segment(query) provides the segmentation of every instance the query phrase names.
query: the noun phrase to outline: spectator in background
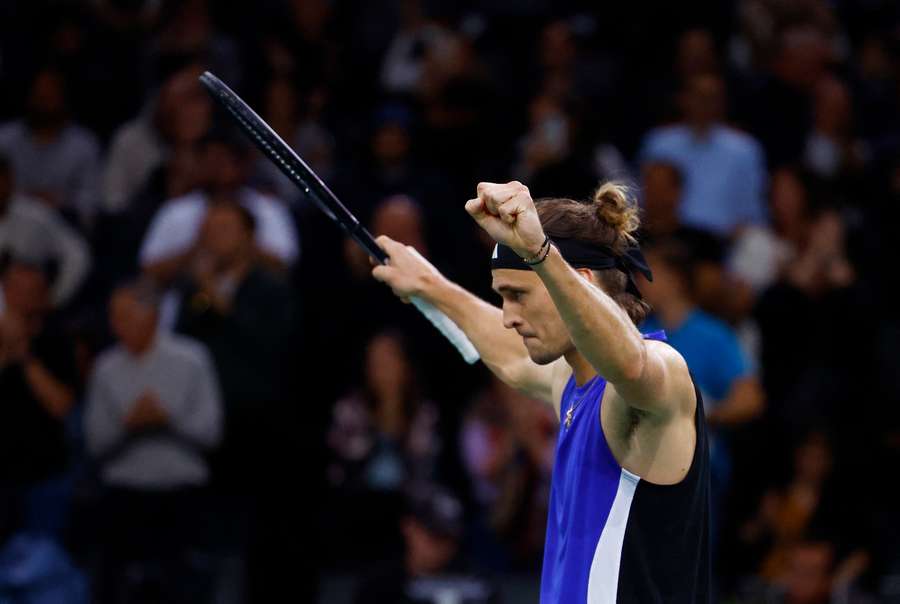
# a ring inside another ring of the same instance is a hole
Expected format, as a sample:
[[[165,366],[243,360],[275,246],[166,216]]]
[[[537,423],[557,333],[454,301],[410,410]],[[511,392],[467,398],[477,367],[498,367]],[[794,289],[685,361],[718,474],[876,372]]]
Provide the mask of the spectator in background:
[[[185,337],[159,332],[157,328],[159,295],[148,282],[136,282],[116,289],[110,301],[110,324],[119,344],[97,358],[90,382],[85,413],[85,429],[88,447],[99,463],[103,481],[107,486],[135,491],[164,493],[206,485],[210,477],[205,458],[206,452],[217,444],[221,434],[222,410],[218,382],[209,355],[203,346]]]
[[[494,377],[470,408],[463,421],[460,449],[478,511],[472,537],[472,555],[480,567],[501,570],[536,568],[542,555],[550,484],[558,420],[547,405],[524,396]]]
[[[439,604],[449,601],[471,604],[491,604],[499,601],[499,595],[495,587],[487,580],[471,572],[460,556],[460,548],[463,532],[463,507],[453,494],[433,484],[420,483],[411,487],[406,511],[400,524],[406,548],[401,559],[383,563],[357,586],[353,602],[357,604]]]
[[[373,524],[366,519],[355,516],[352,510],[363,508],[385,518],[395,518],[403,487],[411,481],[434,480],[441,444],[438,434],[438,411],[435,405],[423,397],[417,386],[417,375],[404,339],[399,333],[389,331],[376,334],[365,347],[363,388],[346,395],[335,403],[326,439],[329,456],[325,474],[336,500],[334,506],[329,506],[329,529],[332,545],[341,558],[349,558],[348,548],[353,550],[352,558],[374,559],[391,550],[393,526],[389,523]]]
[[[734,242],[728,262],[729,272],[754,293],[758,295],[778,280],[790,261],[795,259],[800,250],[805,246],[812,218],[815,212],[814,201],[810,199],[811,182],[807,173],[792,167],[780,167],[773,172],[769,188],[771,228],[759,225],[744,229]]]
[[[642,221],[642,237],[648,239],[663,239],[675,234],[682,227],[680,216],[684,181],[682,173],[678,166],[668,161],[650,160],[641,165],[641,204],[643,212]]]
[[[95,250],[99,266],[96,275],[98,285],[106,286],[102,291],[110,291],[115,284],[140,271],[139,251],[154,217],[167,200],[180,198],[189,194],[202,184],[202,155],[198,145],[184,145],[171,150],[163,161],[149,175],[147,179],[136,192],[128,206],[120,212],[102,217],[95,230]]]
[[[327,88],[320,85],[301,97],[291,79],[287,77],[276,77],[267,84],[264,102],[264,115],[267,122],[283,140],[287,142],[310,166],[315,173],[326,183],[333,181],[336,169],[335,154],[335,140],[323,123],[323,114],[329,97]],[[254,180],[264,190],[294,206],[301,197],[300,189],[278,169],[275,163],[264,156],[260,156],[254,168]]]
[[[761,356],[767,393],[772,399],[780,401],[774,409],[782,422],[803,426],[813,417],[828,412],[825,397],[812,397],[799,409],[787,403],[805,372],[819,366],[822,360],[841,348],[839,336],[831,327],[831,312],[849,312],[839,293],[857,282],[857,274],[846,253],[846,226],[840,213],[823,205],[823,199],[811,185],[811,181],[797,170],[786,168],[777,172],[773,181],[772,202],[775,231],[775,249],[784,262],[776,265],[756,297],[753,315],[759,324],[761,339]],[[792,347],[790,353],[784,347],[791,333],[799,330],[809,336]],[[805,379],[818,383],[822,380],[810,376]],[[739,264],[745,266],[752,261],[748,259]],[[834,372],[829,377],[844,375]],[[805,406],[814,403],[815,409]]]
[[[231,38],[216,30],[210,10],[210,0],[185,0],[176,2],[164,2],[160,11],[159,21],[149,45],[155,64],[164,64],[166,60],[172,57],[201,57],[208,68],[232,86],[239,89],[241,84],[243,73],[242,57],[239,48]]]
[[[211,102],[208,95],[202,88],[197,79],[202,72],[202,66],[191,64],[177,71],[162,84],[159,91],[137,118],[121,126],[114,134],[106,160],[103,181],[103,207],[107,212],[116,213],[123,212],[132,206],[136,196],[156,169],[181,148],[195,144],[204,136],[211,126],[212,112]]]
[[[246,186],[251,157],[248,144],[233,131],[211,132],[202,143],[202,158],[203,188],[183,196],[167,201],[153,219],[143,243],[140,254],[140,262],[145,272],[163,284],[169,284],[188,266],[194,255],[197,239],[208,208],[219,203],[238,203],[246,207],[254,218],[256,240],[261,257],[272,266],[287,269],[299,255],[298,237],[291,214],[280,200],[264,195]]]
[[[197,593],[198,569],[192,566],[190,555],[204,544],[203,529],[207,515],[201,489],[208,484],[210,474],[205,456],[219,441],[222,429],[222,405],[212,361],[203,346],[187,338],[157,331],[159,294],[148,282],[137,282],[115,289],[110,304],[110,324],[119,344],[98,357],[90,380],[85,413],[85,434],[88,448],[96,463],[104,486],[103,583],[100,587],[100,602],[142,602],[152,588],[162,600],[173,602],[197,601],[204,591]],[[151,585],[133,578],[153,574],[152,567],[161,567],[160,585]]]
[[[0,263],[3,257],[11,257],[24,260],[35,265],[54,265],[56,275],[49,300],[54,307],[61,307],[77,293],[88,273],[91,262],[87,243],[56,213],[41,203],[24,195],[15,193],[15,184],[10,163],[6,157],[0,154]]]
[[[765,161],[761,146],[751,137],[723,124],[725,93],[723,81],[714,75],[699,75],[684,83],[681,99],[683,118],[682,123],[653,130],[646,137],[640,154],[642,163],[654,160],[668,161],[678,166],[684,175],[684,198],[680,210],[681,221],[686,225],[710,231],[722,237],[731,237],[742,225],[765,223],[767,219],[764,205]]]
[[[704,401],[709,400],[707,407],[707,421],[713,426],[733,426],[753,419],[762,412],[764,404],[759,384],[733,333],[727,324],[696,308],[692,298],[693,262],[689,249],[678,240],[671,239],[648,244],[645,254],[654,269],[654,281],[642,280],[641,287],[654,311],[641,328],[645,331],[665,330],[670,343],[683,354],[704,395]]]
[[[784,592],[784,602],[828,602],[833,588],[840,588],[846,595],[852,592],[853,585],[868,565],[868,555],[861,546],[867,536],[867,523],[860,515],[860,504],[835,477],[832,442],[822,430],[813,429],[808,432],[794,449],[792,473],[784,484],[769,484],[761,498],[758,510],[740,529],[740,537],[745,556],[755,559],[759,567],[758,573],[763,582]],[[810,575],[812,567],[808,566],[815,551],[824,556],[815,558],[825,563],[816,566],[816,574]],[[810,583],[811,577],[817,577],[818,581]],[[860,601],[852,598],[846,601],[855,602]]]
[[[815,86],[813,98],[813,121],[812,128],[807,138],[804,153],[804,165],[819,177],[832,182],[841,177],[846,177],[859,171],[863,159],[861,143],[854,137],[853,124],[853,106],[847,86],[836,78],[829,76],[821,79]]]
[[[725,495],[731,476],[731,457],[727,447],[728,432],[759,417],[765,406],[762,388],[740,346],[736,335],[727,324],[697,308],[692,297],[692,285],[695,280],[692,257],[687,247],[678,240],[671,239],[654,242],[645,248],[644,253],[654,272],[652,283],[641,277],[638,285],[655,312],[643,324],[642,331],[649,332],[664,329],[669,343],[682,354],[703,396],[707,422],[710,426],[711,490],[713,520],[711,524],[715,540]]]
[[[567,107],[560,101],[545,94],[537,97],[530,103],[530,129],[519,142],[519,152],[517,161],[512,171],[516,178],[528,183],[538,196],[558,196],[566,194],[585,197],[598,185],[589,157],[583,157],[577,151],[575,137],[578,130],[576,119],[571,107]]]
[[[777,166],[800,162],[803,156],[805,144],[812,122],[812,96],[817,85],[827,73],[828,65],[832,58],[827,39],[820,28],[802,21],[777,29],[766,50],[764,79],[745,102],[743,120],[760,141],[770,166]]]
[[[62,211],[78,221],[84,228],[91,225],[99,203],[98,175],[99,167],[99,147],[94,135],[70,120],[63,75],[54,69],[45,67],[36,74],[29,89],[26,114],[24,118],[0,126],[0,152],[5,153],[13,164],[16,181],[21,191],[42,201],[50,207]]]
[[[66,420],[75,402],[78,388],[78,378],[72,345],[54,323],[50,310],[50,282],[44,269],[12,259],[3,271],[0,286],[0,407],[0,482],[21,489],[20,493],[59,476],[66,470],[69,459],[65,427]]]
[[[349,492],[398,491],[408,482],[433,479],[440,446],[437,430],[438,412],[433,403],[423,398],[417,387],[415,371],[403,338],[398,332],[385,331],[375,335],[366,346],[364,387],[362,391],[351,394],[335,403],[332,424],[327,437],[332,459],[327,471],[332,486]]]
[[[384,56],[381,73],[381,83],[384,90],[389,93],[411,96],[415,96],[422,91],[428,56],[433,53],[447,53],[447,47],[452,41],[452,34],[438,24],[427,19],[420,0],[409,0],[401,3],[401,24]]]
[[[222,203],[210,206],[203,221],[198,243],[186,281],[180,286],[182,301],[176,325],[177,332],[196,338],[208,347],[214,360],[225,403],[225,437],[222,453],[229,465],[224,470],[247,474],[254,469],[253,441],[248,439],[258,437],[261,423],[275,421],[274,410],[266,407],[280,400],[285,348],[291,333],[292,301],[286,285],[264,268],[257,256],[254,244],[256,222],[249,210],[235,203]]]
[[[419,253],[425,256],[429,255],[428,248],[424,238],[424,218],[421,207],[416,201],[405,195],[397,194],[384,199],[375,209],[371,223],[371,232],[387,235],[415,248]],[[344,255],[347,263],[356,278],[361,279],[368,277],[371,267],[369,258],[356,242],[348,238],[344,242]]]

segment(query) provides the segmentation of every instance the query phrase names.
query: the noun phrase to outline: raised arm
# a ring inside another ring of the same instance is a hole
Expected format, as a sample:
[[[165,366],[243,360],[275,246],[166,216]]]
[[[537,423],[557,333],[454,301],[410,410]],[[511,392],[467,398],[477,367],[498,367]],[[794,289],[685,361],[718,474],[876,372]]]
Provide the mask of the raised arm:
[[[557,375],[565,369],[558,363],[542,366],[532,362],[521,339],[514,331],[504,327],[501,309],[490,304],[445,278],[436,268],[410,247],[381,235],[377,241],[390,257],[389,265],[375,266],[373,276],[391,287],[395,294],[406,302],[412,296],[420,296],[441,310],[462,329],[478,351],[483,361],[502,381],[532,397],[554,404],[558,403],[554,394],[554,384],[558,382]]]
[[[592,282],[591,271],[586,269],[574,270],[552,245],[545,260],[534,267],[547,289],[569,332],[577,350],[597,372],[614,385],[616,392],[628,405],[647,411],[662,413],[674,411],[681,401],[686,408],[693,400],[693,387],[683,358],[669,346],[658,342],[645,340],[622,308],[599,287]],[[481,183],[478,188],[478,197],[467,202],[466,209],[480,225],[498,242],[510,247],[523,258],[535,257],[544,250],[545,235],[533,201],[527,188],[519,182],[504,184]]]

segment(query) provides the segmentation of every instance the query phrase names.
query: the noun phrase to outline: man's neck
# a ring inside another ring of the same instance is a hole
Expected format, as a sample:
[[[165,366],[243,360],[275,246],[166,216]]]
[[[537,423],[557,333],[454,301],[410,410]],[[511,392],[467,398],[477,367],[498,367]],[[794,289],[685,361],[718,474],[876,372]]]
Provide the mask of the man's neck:
[[[699,140],[707,140],[711,135],[713,130],[716,125],[714,122],[689,122],[688,125],[694,137]]]
[[[157,334],[156,332],[138,347],[132,348],[127,348],[128,353],[134,358],[139,360],[145,357],[148,352],[152,350],[157,339]]]
[[[564,357],[572,369],[577,386],[581,386],[597,375],[597,371],[577,349],[573,347],[569,352],[565,353]]]
[[[694,307],[689,301],[682,299],[671,299],[664,305],[656,307],[656,313],[664,329],[671,331],[675,331],[680,327]]]

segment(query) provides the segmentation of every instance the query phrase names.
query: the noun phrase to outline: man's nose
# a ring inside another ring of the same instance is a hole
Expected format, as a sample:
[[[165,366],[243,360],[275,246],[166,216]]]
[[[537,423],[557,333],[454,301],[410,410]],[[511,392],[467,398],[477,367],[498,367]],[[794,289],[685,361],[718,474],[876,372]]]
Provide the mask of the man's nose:
[[[518,313],[512,309],[512,305],[508,303],[504,303],[502,308],[503,316],[503,324],[505,328],[512,329],[522,324],[521,318]]]

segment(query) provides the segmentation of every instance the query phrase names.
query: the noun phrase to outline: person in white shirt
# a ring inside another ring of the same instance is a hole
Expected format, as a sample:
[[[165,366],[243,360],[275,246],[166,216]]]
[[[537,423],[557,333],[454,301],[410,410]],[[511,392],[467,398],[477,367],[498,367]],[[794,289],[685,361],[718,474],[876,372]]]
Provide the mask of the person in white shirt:
[[[72,122],[69,116],[63,76],[58,70],[45,68],[38,72],[31,85],[25,118],[0,125],[0,151],[10,158],[20,189],[52,208],[72,214],[85,227],[91,226],[99,198],[98,176],[100,148],[95,136],[88,130]]]
[[[159,91],[139,116],[119,128],[113,136],[104,168],[102,187],[102,203],[105,210],[113,213],[126,211],[155,169],[170,159],[175,149],[195,144],[211,126],[212,108],[210,99],[197,80],[203,69],[198,65],[191,64],[176,72],[163,83]]]
[[[208,205],[223,202],[236,202],[248,209],[257,221],[256,242],[262,258],[271,266],[286,269],[297,260],[299,253],[298,235],[290,212],[281,201],[244,186],[250,166],[250,152],[243,140],[230,133],[213,132],[204,140],[202,161],[206,184],[205,188],[166,202],[153,219],[140,251],[140,265],[145,272],[163,284],[169,283],[189,264]]]
[[[157,329],[159,295],[149,282],[136,282],[116,289],[110,303],[110,324],[119,342],[99,357],[90,376],[84,419],[86,446],[96,465],[103,488],[100,503],[102,529],[98,532],[100,579],[97,588],[101,601],[134,601],[129,595],[110,598],[108,594],[130,592],[136,576],[146,576],[149,567],[166,587],[160,601],[184,601],[172,594],[183,584],[203,584],[207,573],[193,561],[208,545],[209,518],[214,509],[206,487],[211,481],[208,455],[220,442],[223,431],[223,407],[217,378],[210,355],[202,344],[189,338],[163,333]]]
[[[86,278],[91,265],[91,259],[88,245],[82,237],[51,209],[40,202],[15,191],[12,169],[8,159],[0,154],[0,258],[7,257],[19,259],[35,265],[55,264],[56,272],[51,295],[51,303],[56,307],[62,306],[72,298]]]
[[[139,282],[121,287],[114,292],[110,305],[110,323],[119,343],[98,357],[89,382],[85,415],[85,431],[88,450],[99,463],[102,479],[105,485],[131,489],[158,491],[205,485],[210,477],[205,454],[221,440],[223,414],[219,383],[209,353],[202,344],[190,338],[159,332],[157,328],[159,296],[149,284]]]

